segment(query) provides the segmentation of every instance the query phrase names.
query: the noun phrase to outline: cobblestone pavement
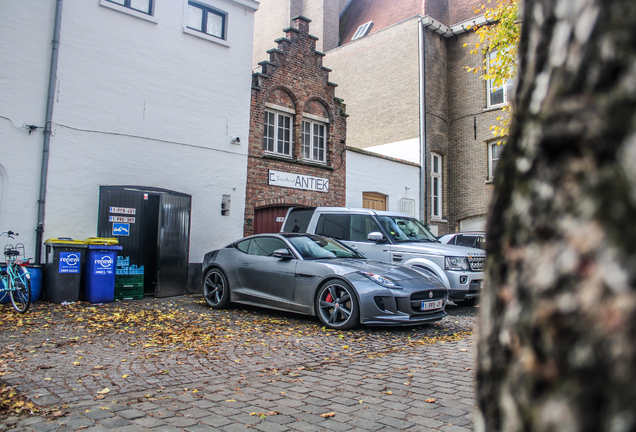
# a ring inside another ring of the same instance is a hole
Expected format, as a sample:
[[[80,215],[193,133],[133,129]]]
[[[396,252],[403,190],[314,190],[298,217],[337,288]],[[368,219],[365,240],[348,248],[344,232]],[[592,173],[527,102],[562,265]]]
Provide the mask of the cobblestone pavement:
[[[83,303],[66,306],[38,303],[24,315],[18,316],[6,305],[0,306],[0,380],[15,386],[37,405],[49,407],[50,415],[0,418],[0,430],[51,431],[203,431],[435,431],[458,432],[472,430],[475,348],[472,333],[478,309],[448,306],[449,316],[437,323],[414,327],[364,327],[344,333],[323,328],[315,318],[248,307],[218,311],[207,308],[200,296],[184,296],[176,298],[129,301],[97,306]]]

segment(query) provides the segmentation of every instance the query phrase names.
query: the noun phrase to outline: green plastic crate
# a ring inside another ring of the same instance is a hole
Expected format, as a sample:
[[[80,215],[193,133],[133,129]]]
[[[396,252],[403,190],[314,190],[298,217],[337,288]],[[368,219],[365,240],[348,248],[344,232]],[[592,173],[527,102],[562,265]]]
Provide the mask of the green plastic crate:
[[[139,283],[143,284],[144,282],[144,275],[142,274],[136,274],[126,275],[128,274],[121,275],[121,274],[115,276],[115,281],[116,285],[119,284],[139,284]]]
[[[143,299],[143,294],[144,288],[143,283],[115,283],[115,299]]]

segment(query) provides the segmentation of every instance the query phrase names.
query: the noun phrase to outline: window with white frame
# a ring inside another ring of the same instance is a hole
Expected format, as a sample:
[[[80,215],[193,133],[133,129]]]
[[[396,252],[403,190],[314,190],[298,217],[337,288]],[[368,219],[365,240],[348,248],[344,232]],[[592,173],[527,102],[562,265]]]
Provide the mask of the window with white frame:
[[[129,9],[149,15],[153,15],[153,0],[105,0],[105,2],[119,5]]]
[[[194,30],[207,34],[220,39],[226,39],[226,27],[227,15],[226,13],[208,6],[196,2],[188,1],[187,18],[187,27]]]
[[[321,122],[308,120],[303,120],[302,125],[302,155],[303,159],[321,163],[326,163],[326,149],[327,129],[327,125]]]
[[[442,158],[439,154],[431,153],[431,211],[432,219],[442,219]]]
[[[291,156],[292,142],[292,133],[293,121],[291,116],[284,114],[271,111],[265,111],[264,120],[264,136],[263,149],[267,152],[285,156]]]
[[[488,144],[488,165],[489,169],[488,174],[488,179],[493,180],[500,157],[501,153],[503,149],[504,145],[501,141],[496,141]]]
[[[373,22],[371,21],[359,26],[351,40],[355,40],[364,36],[368,33],[373,24]]]
[[[514,83],[513,79],[508,80],[502,85],[497,88],[494,84],[494,80],[490,79],[488,82],[488,107],[493,107],[505,104],[509,101],[509,94],[511,97],[513,91]],[[488,54],[488,66],[495,64],[497,51],[493,51]]]

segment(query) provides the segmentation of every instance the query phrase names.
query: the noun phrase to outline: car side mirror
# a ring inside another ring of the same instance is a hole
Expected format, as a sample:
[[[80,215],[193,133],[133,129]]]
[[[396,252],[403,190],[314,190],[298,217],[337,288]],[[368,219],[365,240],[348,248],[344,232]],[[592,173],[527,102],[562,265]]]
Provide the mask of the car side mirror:
[[[376,242],[383,242],[385,239],[382,233],[378,232],[372,232],[370,233],[369,233],[367,238],[369,241]]]
[[[273,257],[278,258],[285,260],[293,259],[294,255],[287,249],[282,248],[274,251],[272,255]]]

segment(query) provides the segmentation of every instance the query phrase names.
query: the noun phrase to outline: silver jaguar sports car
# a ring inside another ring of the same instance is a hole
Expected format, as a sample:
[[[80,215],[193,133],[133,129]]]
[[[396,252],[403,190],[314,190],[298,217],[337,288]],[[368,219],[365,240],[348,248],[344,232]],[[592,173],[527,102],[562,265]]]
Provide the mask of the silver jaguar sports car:
[[[437,321],[444,317],[448,293],[442,282],[434,276],[405,267],[365,259],[363,255],[331,238],[306,234],[283,233],[255,235],[241,239],[223,248],[206,254],[203,263],[203,288],[206,301],[211,308],[223,308],[235,303],[252,305],[316,316],[326,327],[334,329],[351,329],[360,324],[373,325],[412,325]]]

